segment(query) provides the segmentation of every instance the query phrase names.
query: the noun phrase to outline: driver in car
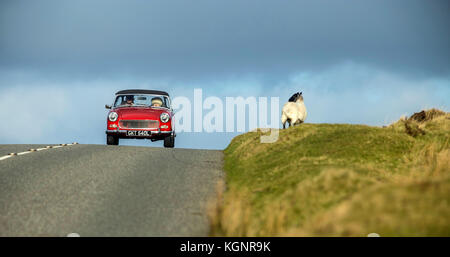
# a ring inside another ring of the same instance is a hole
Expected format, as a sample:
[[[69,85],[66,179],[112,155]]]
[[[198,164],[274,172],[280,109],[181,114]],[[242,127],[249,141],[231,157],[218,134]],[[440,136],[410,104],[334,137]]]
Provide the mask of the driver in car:
[[[130,95],[129,95],[127,96],[126,97],[126,105],[130,106],[134,105],[134,96]]]
[[[161,107],[163,102],[162,102],[161,98],[157,97],[153,97],[155,98],[152,98],[151,102],[151,106],[154,107]]]

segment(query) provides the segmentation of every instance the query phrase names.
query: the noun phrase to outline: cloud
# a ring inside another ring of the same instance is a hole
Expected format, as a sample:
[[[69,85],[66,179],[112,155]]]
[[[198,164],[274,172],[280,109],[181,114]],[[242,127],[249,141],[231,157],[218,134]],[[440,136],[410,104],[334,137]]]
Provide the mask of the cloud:
[[[169,91],[173,97],[184,96],[193,99],[193,88],[203,88],[203,97],[250,96],[278,96],[282,105],[294,92],[303,91],[309,114],[307,122],[386,124],[397,119],[401,115],[433,107],[448,110],[450,104],[448,99],[450,84],[450,37],[448,31],[450,23],[450,2],[445,0],[425,1],[417,0],[379,1],[349,0],[344,3],[331,0],[299,1],[242,0],[219,1],[200,0],[192,1],[89,0],[70,1],[66,0],[16,1],[4,0],[0,5],[0,143],[57,143],[74,141],[103,144],[106,113],[104,104],[111,103],[115,91],[126,88],[153,88]],[[193,134],[179,134],[177,141],[177,147],[224,148],[235,134]],[[125,144],[149,145],[140,141],[124,141]]]
[[[113,103],[115,92],[128,88],[151,88],[165,90],[171,93],[172,97],[183,96],[193,97],[193,88],[202,86],[198,85],[187,86],[175,82],[156,80],[109,79],[79,80],[57,78],[33,72],[19,71],[1,71],[0,88],[0,144],[39,143],[43,144],[77,142],[87,144],[104,144],[107,112],[103,105]],[[215,134],[201,133],[185,133],[177,136],[177,147],[188,148],[223,149],[237,133],[228,133],[219,137]],[[121,145],[162,146],[162,142],[154,142],[134,140],[122,140]]]
[[[275,92],[292,92],[303,91],[305,101],[309,114],[308,122],[345,123],[360,123],[374,125],[385,125],[397,120],[402,114],[409,114],[424,109],[436,107],[446,110],[450,109],[450,100],[446,96],[450,95],[450,76],[434,78],[424,78],[410,77],[364,65],[349,62],[340,64],[320,72],[301,72],[293,76],[286,82],[280,84],[275,87]],[[285,100],[290,94],[283,94]]]
[[[1,126],[0,130],[1,136],[0,142],[5,143],[22,143],[35,142],[44,135],[48,136],[47,140],[50,139],[52,134],[58,137],[58,134],[64,133],[64,129],[57,130],[63,127],[61,123],[64,122],[64,115],[67,108],[67,96],[63,90],[57,88],[43,87],[38,89],[19,87],[1,90],[0,101],[0,114]]]
[[[307,122],[318,123],[353,123],[375,125],[386,125],[396,120],[403,114],[411,114],[422,109],[436,107],[449,112],[450,106],[450,76],[421,78],[411,77],[358,63],[346,62],[318,72],[304,72],[300,71],[293,75],[277,81],[257,75],[239,76],[185,83],[174,80],[124,78],[120,79],[106,78],[78,80],[34,72],[4,70],[0,72],[0,143],[57,143],[77,141],[81,143],[104,144],[106,116],[105,104],[109,104],[113,101],[114,93],[120,89],[133,88],[159,89],[168,91],[172,97],[185,96],[192,100],[194,88],[203,88],[203,97],[216,96],[224,100],[228,96],[255,96],[280,97],[280,108],[294,92],[303,91],[308,114]],[[180,133],[177,137],[177,147],[194,148],[223,149],[237,133]],[[161,146],[161,143],[150,143],[145,141],[125,140],[123,144]]]
[[[327,0],[305,1],[271,1],[267,0],[233,1],[138,1],[83,1],[45,0],[37,2],[19,1],[2,1],[0,8],[0,67],[35,70],[79,78],[91,78],[128,75],[138,79],[147,77],[188,81],[209,80],[231,76],[261,75],[276,80],[285,78],[301,70],[320,71],[348,60],[388,70],[424,76],[442,76],[450,72],[450,38],[447,30],[450,24],[449,2],[444,0],[427,1],[409,0],[391,1],[387,0],[371,1],[349,0],[344,3]]]

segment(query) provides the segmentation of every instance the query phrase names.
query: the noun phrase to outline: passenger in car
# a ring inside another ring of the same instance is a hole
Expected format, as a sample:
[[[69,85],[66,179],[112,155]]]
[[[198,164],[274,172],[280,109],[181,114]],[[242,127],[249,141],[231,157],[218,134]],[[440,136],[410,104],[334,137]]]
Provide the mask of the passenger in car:
[[[155,98],[152,98],[151,102],[151,106],[154,107],[161,107],[163,103],[161,99],[162,98],[157,97],[153,97]]]

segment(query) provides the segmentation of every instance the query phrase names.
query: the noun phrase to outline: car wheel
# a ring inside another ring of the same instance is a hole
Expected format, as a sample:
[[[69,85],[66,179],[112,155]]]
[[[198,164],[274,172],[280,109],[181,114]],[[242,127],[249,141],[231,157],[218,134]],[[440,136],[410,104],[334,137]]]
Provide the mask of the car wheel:
[[[169,136],[165,138],[164,139],[164,147],[169,148],[173,148],[174,146],[175,139],[173,135]]]
[[[119,143],[119,138],[117,136],[107,135],[107,145],[118,145]]]

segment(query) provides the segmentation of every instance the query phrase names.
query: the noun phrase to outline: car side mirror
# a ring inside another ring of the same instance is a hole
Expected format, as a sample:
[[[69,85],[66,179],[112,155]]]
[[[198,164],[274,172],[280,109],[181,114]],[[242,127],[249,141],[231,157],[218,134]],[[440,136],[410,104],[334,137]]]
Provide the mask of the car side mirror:
[[[106,110],[107,109],[111,109],[112,107],[109,105],[105,105]]]

